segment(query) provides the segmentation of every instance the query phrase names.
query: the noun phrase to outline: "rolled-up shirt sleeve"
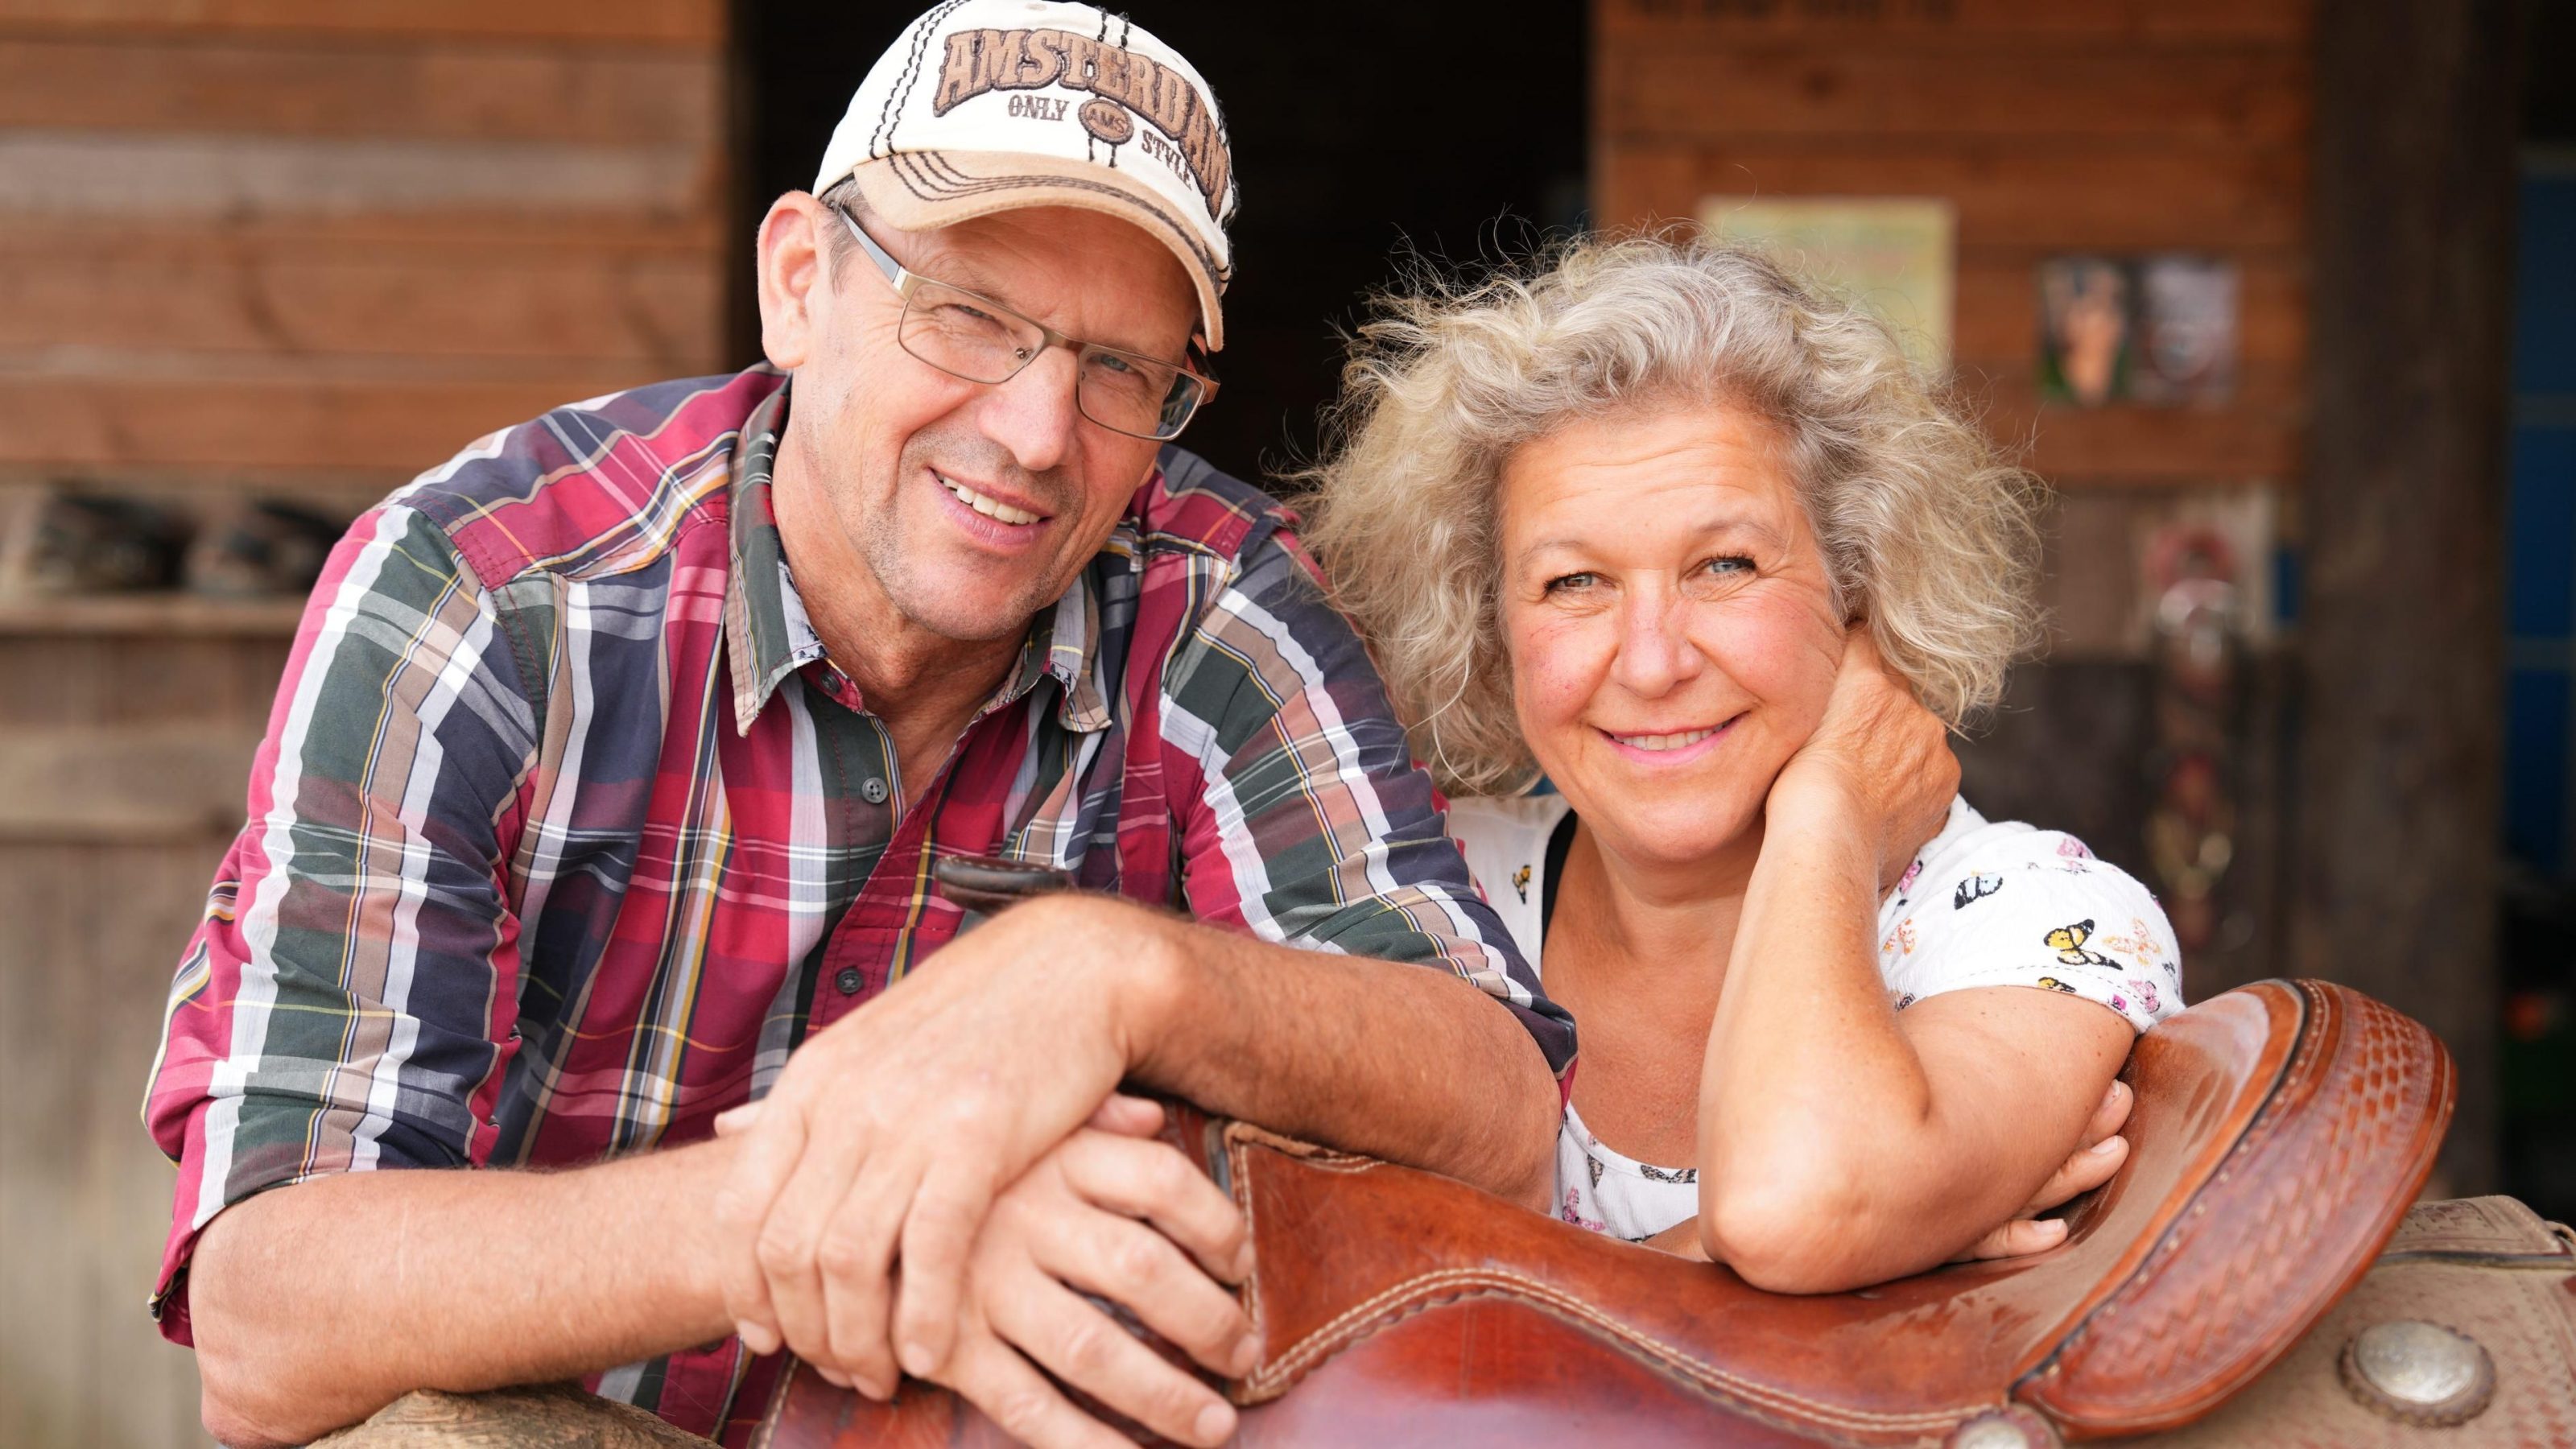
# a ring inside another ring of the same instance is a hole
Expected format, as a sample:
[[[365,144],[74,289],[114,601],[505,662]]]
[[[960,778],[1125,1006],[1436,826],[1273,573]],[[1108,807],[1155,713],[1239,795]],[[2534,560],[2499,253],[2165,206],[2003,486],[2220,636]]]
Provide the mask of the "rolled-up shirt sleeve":
[[[489,1150],[490,1100],[497,1091],[517,971],[517,929],[504,889],[506,858],[541,733],[525,621],[508,624],[438,527],[410,509],[390,504],[359,519],[335,551],[307,606],[252,774],[245,827],[229,849],[175,977],[143,1113],[154,1140],[178,1168],[171,1227],[152,1304],[169,1338],[189,1342],[183,1274],[198,1234],[223,1208],[268,1188],[355,1169],[466,1166]]]
[[[1195,800],[1173,802],[1182,811],[1179,868],[1192,912],[1289,945],[1444,967],[1481,988],[1516,1014],[1561,1080],[1575,1057],[1574,1023],[1539,988],[1537,976],[1479,892],[1444,824],[1445,804],[1418,765],[1361,640],[1325,599],[1309,562],[1290,536],[1274,531],[1254,542],[1165,673],[1164,739],[1199,782]]]

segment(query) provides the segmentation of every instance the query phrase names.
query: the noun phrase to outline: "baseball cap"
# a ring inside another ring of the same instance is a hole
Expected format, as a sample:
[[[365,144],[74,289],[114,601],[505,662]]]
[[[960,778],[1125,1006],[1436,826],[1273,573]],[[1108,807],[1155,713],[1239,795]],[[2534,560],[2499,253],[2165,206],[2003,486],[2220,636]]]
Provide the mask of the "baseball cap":
[[[1050,0],[945,0],[917,18],[871,68],[826,149],[815,187],[817,195],[852,177],[871,212],[898,229],[919,231],[1015,208],[1055,205],[1088,209],[1134,222],[1174,252],[1197,289],[1207,348],[1223,345],[1220,300],[1233,270],[1225,229],[1238,203],[1228,135],[1211,90],[1187,60],[1143,28],[1091,5]]]

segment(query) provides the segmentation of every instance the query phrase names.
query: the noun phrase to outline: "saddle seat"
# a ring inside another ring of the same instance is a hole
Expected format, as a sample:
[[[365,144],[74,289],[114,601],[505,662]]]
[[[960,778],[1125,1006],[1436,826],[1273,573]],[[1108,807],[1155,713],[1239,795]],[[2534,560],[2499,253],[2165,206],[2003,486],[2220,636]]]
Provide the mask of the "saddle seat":
[[[1242,1293],[1265,1346],[1260,1364],[1224,1389],[1242,1407],[1241,1445],[1470,1444],[1556,1449],[1571,1438],[1746,1445],[2042,1444],[2172,1429],[2208,1414],[2257,1377],[2368,1270],[2425,1182],[2450,1113],[2455,1083],[2449,1056],[2420,1024],[2350,989],[2314,981],[2269,981],[2214,997],[2142,1036],[2122,1076],[2135,1088],[2130,1158],[2116,1179],[2071,1208],[2068,1241],[2033,1258],[1955,1265],[1864,1291],[1799,1298],[1755,1290],[1723,1267],[1685,1261],[1524,1211],[1446,1178],[1286,1140],[1250,1126],[1177,1111],[1165,1135],[1200,1157],[1249,1216],[1257,1267]],[[800,1365],[785,1377],[757,1442],[769,1448],[1008,1444],[994,1425],[941,1389],[910,1382],[886,1405],[832,1387]]]

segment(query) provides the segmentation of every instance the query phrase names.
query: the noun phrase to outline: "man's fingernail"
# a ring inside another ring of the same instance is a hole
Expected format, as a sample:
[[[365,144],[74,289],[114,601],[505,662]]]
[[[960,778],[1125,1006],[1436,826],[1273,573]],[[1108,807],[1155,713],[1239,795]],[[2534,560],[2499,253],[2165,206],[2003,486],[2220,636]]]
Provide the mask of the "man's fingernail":
[[[765,1355],[776,1351],[779,1346],[777,1338],[766,1326],[754,1322],[744,1321],[736,1324],[737,1334],[755,1355]]]
[[[1233,1430],[1236,1416],[1231,1408],[1222,1404],[1205,1407],[1196,1419],[1195,1427],[1200,1439],[1212,1444],[1222,1442]]]
[[[2102,1140],[2089,1149],[2090,1154],[2107,1155],[2123,1146],[2123,1138],[2115,1134]]]
[[[929,1348],[917,1339],[908,1339],[900,1347],[898,1356],[904,1370],[916,1378],[927,1378],[936,1366],[936,1362]]]
[[[816,1370],[819,1376],[832,1385],[846,1389],[853,1386],[850,1378],[837,1370],[827,1366],[817,1365]]]
[[[1231,1375],[1238,1378],[1247,1376],[1259,1361],[1260,1345],[1257,1336],[1247,1334],[1238,1343],[1230,1361]]]
[[[1253,1274],[1255,1266],[1255,1253],[1252,1245],[1248,1240],[1239,1251],[1234,1261],[1233,1274],[1238,1281],[1248,1280]]]

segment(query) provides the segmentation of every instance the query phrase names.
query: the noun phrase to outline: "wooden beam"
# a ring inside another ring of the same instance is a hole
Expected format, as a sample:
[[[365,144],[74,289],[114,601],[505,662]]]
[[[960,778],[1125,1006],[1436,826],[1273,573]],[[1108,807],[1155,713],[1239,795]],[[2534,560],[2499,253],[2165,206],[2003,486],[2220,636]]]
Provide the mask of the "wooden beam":
[[[724,0],[375,0],[13,0],[0,14],[0,30],[28,33],[174,31],[179,32],[599,41],[709,49],[722,46],[727,28]]]
[[[499,46],[396,40],[200,37],[148,32],[137,38],[0,35],[0,126],[436,139],[552,141],[598,145],[688,145],[722,134],[722,66],[713,54],[539,45]]]
[[[2077,37],[2150,45],[2252,42],[2299,44],[2309,35],[2315,0],[1989,0],[1601,0],[1595,7],[1601,38],[1654,42],[1676,34],[1718,32],[1737,38],[1796,37],[1833,44],[1886,32],[1912,37],[1955,35],[1988,42]]]
[[[1945,196],[1957,206],[1959,246],[2042,246],[2065,250],[2231,249],[2294,246],[2304,237],[2308,177],[2303,149],[2094,142],[1893,139],[1839,144],[1758,139],[1730,142],[1607,145],[1595,180],[1596,214],[1605,226],[1696,217],[1702,199],[1709,196]]]
[[[2152,138],[2164,142],[2270,146],[2299,144],[2308,129],[2307,57],[2295,49],[2194,49],[2145,65],[2127,45],[2094,40],[2074,46],[1980,37],[1974,44],[1935,45],[1916,38],[1822,48],[1810,42],[1746,41],[1705,34],[1656,46],[1621,46],[1598,62],[1600,135],[1621,140],[1692,139],[1722,145],[1758,137]]]
[[[2443,1038],[2461,1065],[2458,1111],[2443,1160],[2443,1196],[2493,1190],[2496,1170],[2498,760],[2501,745],[2503,477],[2516,123],[2516,5],[2510,0],[2329,0],[2321,14],[2318,78],[2314,419],[2300,646],[2302,688],[2293,951],[2297,971],[2349,983],[2423,1020]]]

